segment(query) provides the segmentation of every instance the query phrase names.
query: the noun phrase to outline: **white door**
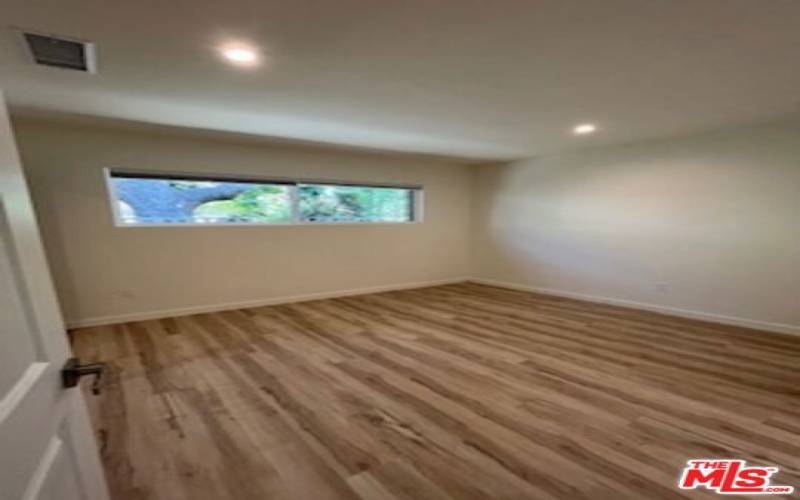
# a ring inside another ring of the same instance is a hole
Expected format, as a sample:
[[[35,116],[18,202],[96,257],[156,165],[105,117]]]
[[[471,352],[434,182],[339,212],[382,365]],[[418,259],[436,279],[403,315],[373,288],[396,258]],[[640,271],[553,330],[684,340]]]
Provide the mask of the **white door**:
[[[108,494],[83,398],[79,390],[62,388],[61,369],[70,355],[64,327],[56,299],[3,98],[0,93],[0,500],[108,500]]]

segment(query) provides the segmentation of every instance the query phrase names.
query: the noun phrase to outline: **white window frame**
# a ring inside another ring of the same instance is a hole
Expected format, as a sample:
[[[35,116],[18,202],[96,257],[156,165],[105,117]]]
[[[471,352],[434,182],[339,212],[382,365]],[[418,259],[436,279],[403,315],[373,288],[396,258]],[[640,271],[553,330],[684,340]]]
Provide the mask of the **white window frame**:
[[[341,225],[345,226],[400,225],[418,224],[424,222],[424,186],[415,184],[386,183],[381,182],[346,181],[330,179],[317,179],[274,177],[264,177],[249,175],[216,174],[193,172],[160,171],[111,167],[102,169],[104,177],[113,225],[120,228],[150,228],[189,227],[202,228],[236,226],[281,227],[286,226],[330,226]],[[119,208],[119,202],[113,181],[114,176],[122,176],[127,174],[146,178],[151,175],[153,179],[173,177],[184,180],[215,180],[221,182],[247,182],[268,184],[273,183],[294,186],[290,191],[291,216],[289,221],[279,222],[212,222],[206,223],[192,222],[170,223],[123,223]],[[299,208],[299,199],[297,186],[302,184],[315,184],[362,187],[405,189],[410,191],[412,197],[411,206],[411,220],[407,221],[305,221],[301,219]]]

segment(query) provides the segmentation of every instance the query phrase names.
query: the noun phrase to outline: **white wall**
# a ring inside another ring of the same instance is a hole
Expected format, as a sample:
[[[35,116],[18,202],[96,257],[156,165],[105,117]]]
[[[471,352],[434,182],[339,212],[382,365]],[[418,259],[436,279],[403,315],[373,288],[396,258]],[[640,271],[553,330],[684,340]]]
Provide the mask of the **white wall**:
[[[438,160],[248,142],[233,142],[212,138],[25,119],[17,119],[14,123],[22,158],[29,178],[58,292],[67,321],[72,325],[119,320],[151,313],[261,301],[312,294],[459,278],[468,275],[470,167]],[[102,170],[105,166],[187,172],[234,173],[255,175],[423,184],[425,189],[425,222],[405,225],[368,225],[118,228],[113,226]]]
[[[105,322],[154,313],[275,300],[292,297],[460,278],[469,275],[483,279],[749,325],[800,334],[800,123],[785,123],[685,138],[594,149],[507,164],[475,167],[437,160],[224,140],[211,137],[17,119],[15,129],[37,207],[62,305],[69,323]],[[101,170],[110,167],[415,183],[424,184],[426,192],[425,223],[409,225],[113,228]]]
[[[479,278],[600,298],[639,302],[638,306],[679,309],[683,312],[726,316],[715,320],[737,321],[764,328],[800,333],[800,124],[786,123],[688,138],[590,150],[509,164],[480,167],[474,183],[474,274]]]

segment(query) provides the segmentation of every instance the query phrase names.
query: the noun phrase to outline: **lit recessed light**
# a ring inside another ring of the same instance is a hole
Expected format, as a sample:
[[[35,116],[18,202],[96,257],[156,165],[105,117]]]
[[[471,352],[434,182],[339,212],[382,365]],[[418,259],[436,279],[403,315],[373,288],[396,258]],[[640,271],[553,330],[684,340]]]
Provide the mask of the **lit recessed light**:
[[[253,66],[259,63],[259,55],[257,51],[251,48],[242,46],[228,46],[222,48],[221,52],[224,58],[233,63],[242,66]]]
[[[578,135],[585,135],[593,133],[597,131],[597,127],[595,124],[587,123],[577,125],[573,129],[573,134]]]

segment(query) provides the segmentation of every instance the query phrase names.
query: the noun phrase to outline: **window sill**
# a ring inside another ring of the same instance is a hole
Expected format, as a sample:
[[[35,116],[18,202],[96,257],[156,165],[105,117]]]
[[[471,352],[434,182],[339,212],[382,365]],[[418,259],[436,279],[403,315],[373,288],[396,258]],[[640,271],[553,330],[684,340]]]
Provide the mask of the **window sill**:
[[[408,225],[414,225],[423,223],[423,221],[395,222],[344,222],[305,222],[299,223],[295,222],[277,223],[160,223],[156,224],[152,223],[136,224],[115,223],[113,227],[118,228],[204,228],[229,227],[264,227],[273,228],[277,227],[334,226],[374,226],[385,225],[389,226]]]

